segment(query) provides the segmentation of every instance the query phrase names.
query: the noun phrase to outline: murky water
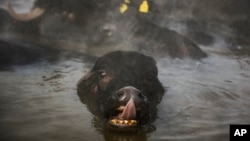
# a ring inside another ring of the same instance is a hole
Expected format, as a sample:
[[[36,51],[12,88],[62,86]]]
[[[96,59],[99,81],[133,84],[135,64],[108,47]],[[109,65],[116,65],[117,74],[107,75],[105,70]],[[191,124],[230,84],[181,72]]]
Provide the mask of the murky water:
[[[160,105],[159,118],[156,122],[158,129],[155,134],[159,139],[170,140],[229,140],[229,124],[250,124],[250,113],[249,109],[250,91],[249,84],[250,80],[249,69],[250,69],[249,58],[243,58],[237,59],[230,56],[222,56],[212,55],[201,63],[193,62],[189,62],[162,60],[160,62],[160,77],[165,86],[169,86],[168,92],[166,94]]]
[[[44,61],[33,64],[21,66],[16,66],[9,70],[0,72],[0,140],[7,141],[65,141],[71,140],[74,141],[133,141],[164,141],[168,140],[175,141],[229,141],[229,124],[250,124],[250,56],[238,56],[230,55],[225,51],[227,47],[217,47],[206,47],[211,50],[204,50],[209,53],[209,57],[199,61],[171,59],[165,58],[157,59],[159,71],[159,78],[167,90],[158,108],[158,118],[153,124],[157,129],[149,133],[127,134],[119,134],[112,132],[104,131],[97,120],[80,101],[76,93],[76,84],[80,77],[89,70],[94,62],[83,56],[76,56],[72,58],[63,59],[53,62]],[[26,5],[15,3],[14,4],[22,6],[16,11],[25,12],[30,5]],[[0,4],[0,7],[6,6],[6,0]],[[213,53],[220,52],[220,54]]]
[[[79,57],[73,58],[52,63],[42,62],[30,65],[13,67],[13,70],[0,72],[0,131],[1,133],[0,140],[71,140],[150,140],[218,140],[225,141],[229,139],[229,124],[250,124],[250,86],[250,57],[221,56],[223,55],[210,54],[210,57],[198,62],[198,61],[171,59],[163,58],[158,60],[159,73],[159,77],[163,84],[168,90],[165,94],[160,104],[158,113],[159,117],[154,123],[157,129],[156,131],[145,134],[122,135],[110,132],[103,131],[93,116],[80,101],[76,93],[76,84],[80,77],[91,67],[91,63]]]

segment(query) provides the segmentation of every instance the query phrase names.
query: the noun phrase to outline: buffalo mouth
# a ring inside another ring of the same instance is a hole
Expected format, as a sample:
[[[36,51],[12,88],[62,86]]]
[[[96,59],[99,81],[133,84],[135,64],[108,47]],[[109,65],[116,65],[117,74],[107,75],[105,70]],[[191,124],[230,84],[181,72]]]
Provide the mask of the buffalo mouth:
[[[133,127],[137,125],[137,120],[131,120],[117,119],[114,118],[114,119],[109,120],[109,124],[110,124],[117,127]]]
[[[109,124],[116,127],[133,127],[137,126],[139,121],[136,119],[136,115],[138,114],[139,109],[137,108],[136,107],[133,99],[130,99],[125,106],[120,106],[116,108],[116,110],[118,113],[118,114],[114,116],[109,119]]]

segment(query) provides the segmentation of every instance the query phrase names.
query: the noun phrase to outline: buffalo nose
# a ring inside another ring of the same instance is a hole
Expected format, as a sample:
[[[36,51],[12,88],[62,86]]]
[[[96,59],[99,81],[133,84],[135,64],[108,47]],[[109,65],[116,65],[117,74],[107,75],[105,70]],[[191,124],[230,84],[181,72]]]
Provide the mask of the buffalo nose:
[[[120,89],[116,92],[116,96],[119,101],[123,102],[127,102],[131,99],[133,99],[135,103],[139,103],[144,99],[145,99],[144,95],[141,92],[141,91],[134,87],[130,86],[125,86],[127,87],[124,87]]]

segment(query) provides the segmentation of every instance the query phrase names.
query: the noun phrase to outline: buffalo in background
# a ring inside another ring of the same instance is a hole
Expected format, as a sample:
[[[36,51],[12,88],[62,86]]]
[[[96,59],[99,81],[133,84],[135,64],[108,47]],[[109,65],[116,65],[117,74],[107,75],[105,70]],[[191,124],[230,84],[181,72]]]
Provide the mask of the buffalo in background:
[[[99,56],[114,50],[131,50],[141,52],[145,54],[157,57],[187,58],[200,59],[207,56],[207,51],[206,53],[199,48],[201,44],[205,50],[212,48],[217,39],[226,43],[227,47],[237,53],[243,53],[249,50],[249,42],[248,38],[250,33],[249,26],[249,1],[245,0],[233,1],[234,0],[212,1],[203,0],[201,1],[194,1],[188,0],[184,2],[172,0],[149,0],[150,9],[148,14],[138,12],[138,8],[142,0],[130,1],[127,12],[120,14],[119,8],[123,1],[107,0],[92,0],[94,1],[78,0],[71,1],[63,0],[35,0],[32,9],[30,13],[23,14],[17,13],[14,6],[19,6],[14,1],[9,3],[6,1],[1,2],[2,8],[0,11],[1,18],[0,23],[1,39],[9,38],[16,39],[61,49],[73,50],[79,52],[83,52]],[[22,47],[22,44],[16,45]]]
[[[249,55],[249,37],[250,33],[249,24],[250,15],[249,8],[249,0],[223,0],[219,1],[201,0],[187,0],[183,1],[171,0],[149,0],[150,4],[150,12],[146,14],[138,12],[138,7],[142,0],[130,0],[129,10],[122,14],[119,11],[120,4],[125,1],[109,0],[95,0],[91,1],[83,0],[29,0],[34,5],[30,13],[22,14],[17,10],[18,4],[16,0],[12,0],[11,4],[8,4],[7,0],[1,0],[0,5],[0,68],[13,65],[29,63],[43,59],[57,58],[62,50],[70,51],[79,53],[77,57],[90,55],[96,57],[115,50],[131,50],[155,57],[164,57],[161,61],[160,68],[168,72],[160,73],[163,77],[163,84],[170,82],[170,87],[181,90],[171,91],[176,97],[189,96],[198,96],[201,100],[197,106],[205,113],[211,109],[212,118],[221,123],[222,116],[232,115],[231,111],[237,109],[241,104],[242,99],[238,99],[241,103],[231,109],[230,105],[237,102],[238,93],[246,93],[238,97],[242,98],[246,97],[248,90],[245,85],[248,81],[248,70],[249,59],[243,60],[237,60],[237,56],[228,53],[237,53]],[[92,94],[98,90],[103,90],[106,82],[111,82],[107,72],[100,70],[98,74],[99,78],[91,72],[82,79],[78,86],[78,93],[81,99],[88,107],[93,114],[102,113],[104,119],[108,119],[107,109],[92,109],[96,103],[94,95],[92,100],[88,100],[81,91],[89,88]],[[195,135],[197,130],[206,131],[208,130],[202,130],[204,122],[198,121],[201,126],[191,123],[187,124],[188,130],[183,134],[195,133],[190,136]],[[190,61],[196,65],[186,64],[186,61],[167,59],[165,57],[176,58],[185,58],[202,59],[208,55],[212,55],[201,63]],[[181,101],[172,101],[171,97],[167,97],[164,102],[172,104],[175,106],[193,107]],[[188,120],[183,120],[183,122],[173,122],[164,116],[164,120],[159,121],[170,122],[172,124],[164,124],[163,129],[170,127],[175,127],[176,123],[180,125],[186,124]],[[131,90],[133,94],[138,94],[138,90],[122,85],[117,85],[121,89],[112,87],[110,90],[122,90],[126,91]],[[50,79],[57,78],[58,75],[47,77],[51,71],[45,70],[46,77],[35,72],[31,74],[37,75],[45,81]],[[149,123],[153,121],[156,116],[157,109],[153,107],[161,101],[159,96],[159,101],[154,102],[151,115]],[[230,100],[227,106],[221,105],[228,94]],[[149,87],[151,78],[146,78],[141,81]],[[201,119],[199,108],[195,113],[195,119]],[[55,129],[56,133],[60,134],[68,132],[62,126],[62,133]],[[147,140],[147,135],[143,134],[141,138],[134,140]],[[10,121],[10,126],[14,128],[22,124],[14,124]],[[6,127],[2,129],[8,133],[6,137],[12,134]],[[29,108],[33,106],[28,106],[26,116],[30,117]],[[39,125],[48,122],[45,120],[39,120]],[[224,54],[218,55],[210,51],[217,51]],[[33,122],[28,122],[31,126],[30,130],[34,129]],[[134,109],[130,101],[126,106]],[[44,87],[34,91],[38,92],[43,91]],[[17,82],[18,87],[28,88],[30,87],[24,87]],[[64,86],[61,90],[64,92],[68,87]],[[17,91],[14,97],[22,95]],[[165,130],[170,136],[172,130]],[[111,140],[112,136],[107,135],[107,140]],[[64,73],[73,78],[66,70]],[[57,90],[51,91],[47,94],[55,93]],[[49,80],[47,89],[52,84]],[[214,135],[208,134],[210,140]],[[113,70],[112,63],[108,68]],[[235,62],[239,62],[239,66],[235,66]],[[98,131],[99,125],[94,124]],[[37,115],[37,109],[34,109],[35,115]],[[125,140],[131,140],[124,135]],[[69,120],[62,117],[64,122]],[[221,124],[218,125],[220,126],[216,132],[221,129]],[[163,109],[169,106],[164,104]],[[121,113],[129,113],[133,116],[135,114],[128,112]],[[62,81],[65,79],[59,79],[55,81]],[[38,116],[44,114],[43,110]],[[99,69],[93,68],[92,72]],[[204,138],[203,133],[199,138]],[[84,64],[88,60],[84,58]],[[55,69],[61,71],[61,67]],[[88,83],[80,83],[89,80]],[[203,104],[209,101],[209,105]],[[194,125],[193,129],[188,125]],[[211,123],[206,121],[207,126]],[[123,59],[125,60],[133,62],[129,59]],[[215,106],[222,109],[217,110]],[[178,137],[185,139],[182,135]],[[16,115],[15,111],[11,116]],[[243,116],[237,113],[238,117]],[[235,118],[228,118],[229,121]],[[39,66],[44,67],[39,62]],[[58,65],[52,63],[51,66]],[[165,67],[170,65],[170,69]],[[53,70],[53,74],[58,72]],[[228,69],[230,73],[225,73]],[[50,101],[50,96],[46,101]],[[219,115],[214,117],[214,113]],[[243,122],[248,121],[243,118]],[[68,68],[67,63],[64,67]],[[127,77],[128,80],[133,77]],[[189,85],[182,88],[183,85]],[[19,103],[13,106],[19,106]],[[25,105],[26,101],[22,100]],[[119,57],[115,60],[119,61]],[[33,65],[29,67],[37,67]],[[113,72],[109,74],[117,74]],[[214,127],[213,123],[210,127]],[[117,136],[113,137],[117,140]],[[55,99],[58,99],[57,94]],[[145,64],[143,67],[147,68]],[[210,104],[211,101],[214,105]],[[229,109],[229,111],[223,111]]]
[[[123,1],[106,0],[102,1],[98,1],[74,0],[75,1],[57,0],[52,1],[48,0],[36,0],[33,5],[33,9],[29,13],[21,14],[14,10],[15,2],[10,2],[5,6],[6,11],[2,10],[3,18],[1,24],[2,38],[9,37],[48,46],[72,50],[76,50],[79,52],[96,53],[100,55],[111,51],[112,50],[129,50],[138,51],[150,55],[163,57],[169,56],[175,58],[187,58],[200,59],[207,56],[198,46],[195,42],[180,34],[175,31],[160,26],[155,23],[155,19],[159,14],[157,6],[153,1],[149,0],[150,10],[148,14],[138,12],[141,1],[131,1],[128,11],[124,13],[119,13],[119,7]]]

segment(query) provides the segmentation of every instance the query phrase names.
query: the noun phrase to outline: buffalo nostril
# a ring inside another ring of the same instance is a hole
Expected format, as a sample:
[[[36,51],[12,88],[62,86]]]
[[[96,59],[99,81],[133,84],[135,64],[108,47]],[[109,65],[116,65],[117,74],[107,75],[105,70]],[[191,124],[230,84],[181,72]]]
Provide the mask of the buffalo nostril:
[[[144,99],[144,95],[142,93],[138,93],[138,96],[140,99]]]
[[[119,91],[117,94],[118,97],[120,97],[124,96],[124,91]]]

